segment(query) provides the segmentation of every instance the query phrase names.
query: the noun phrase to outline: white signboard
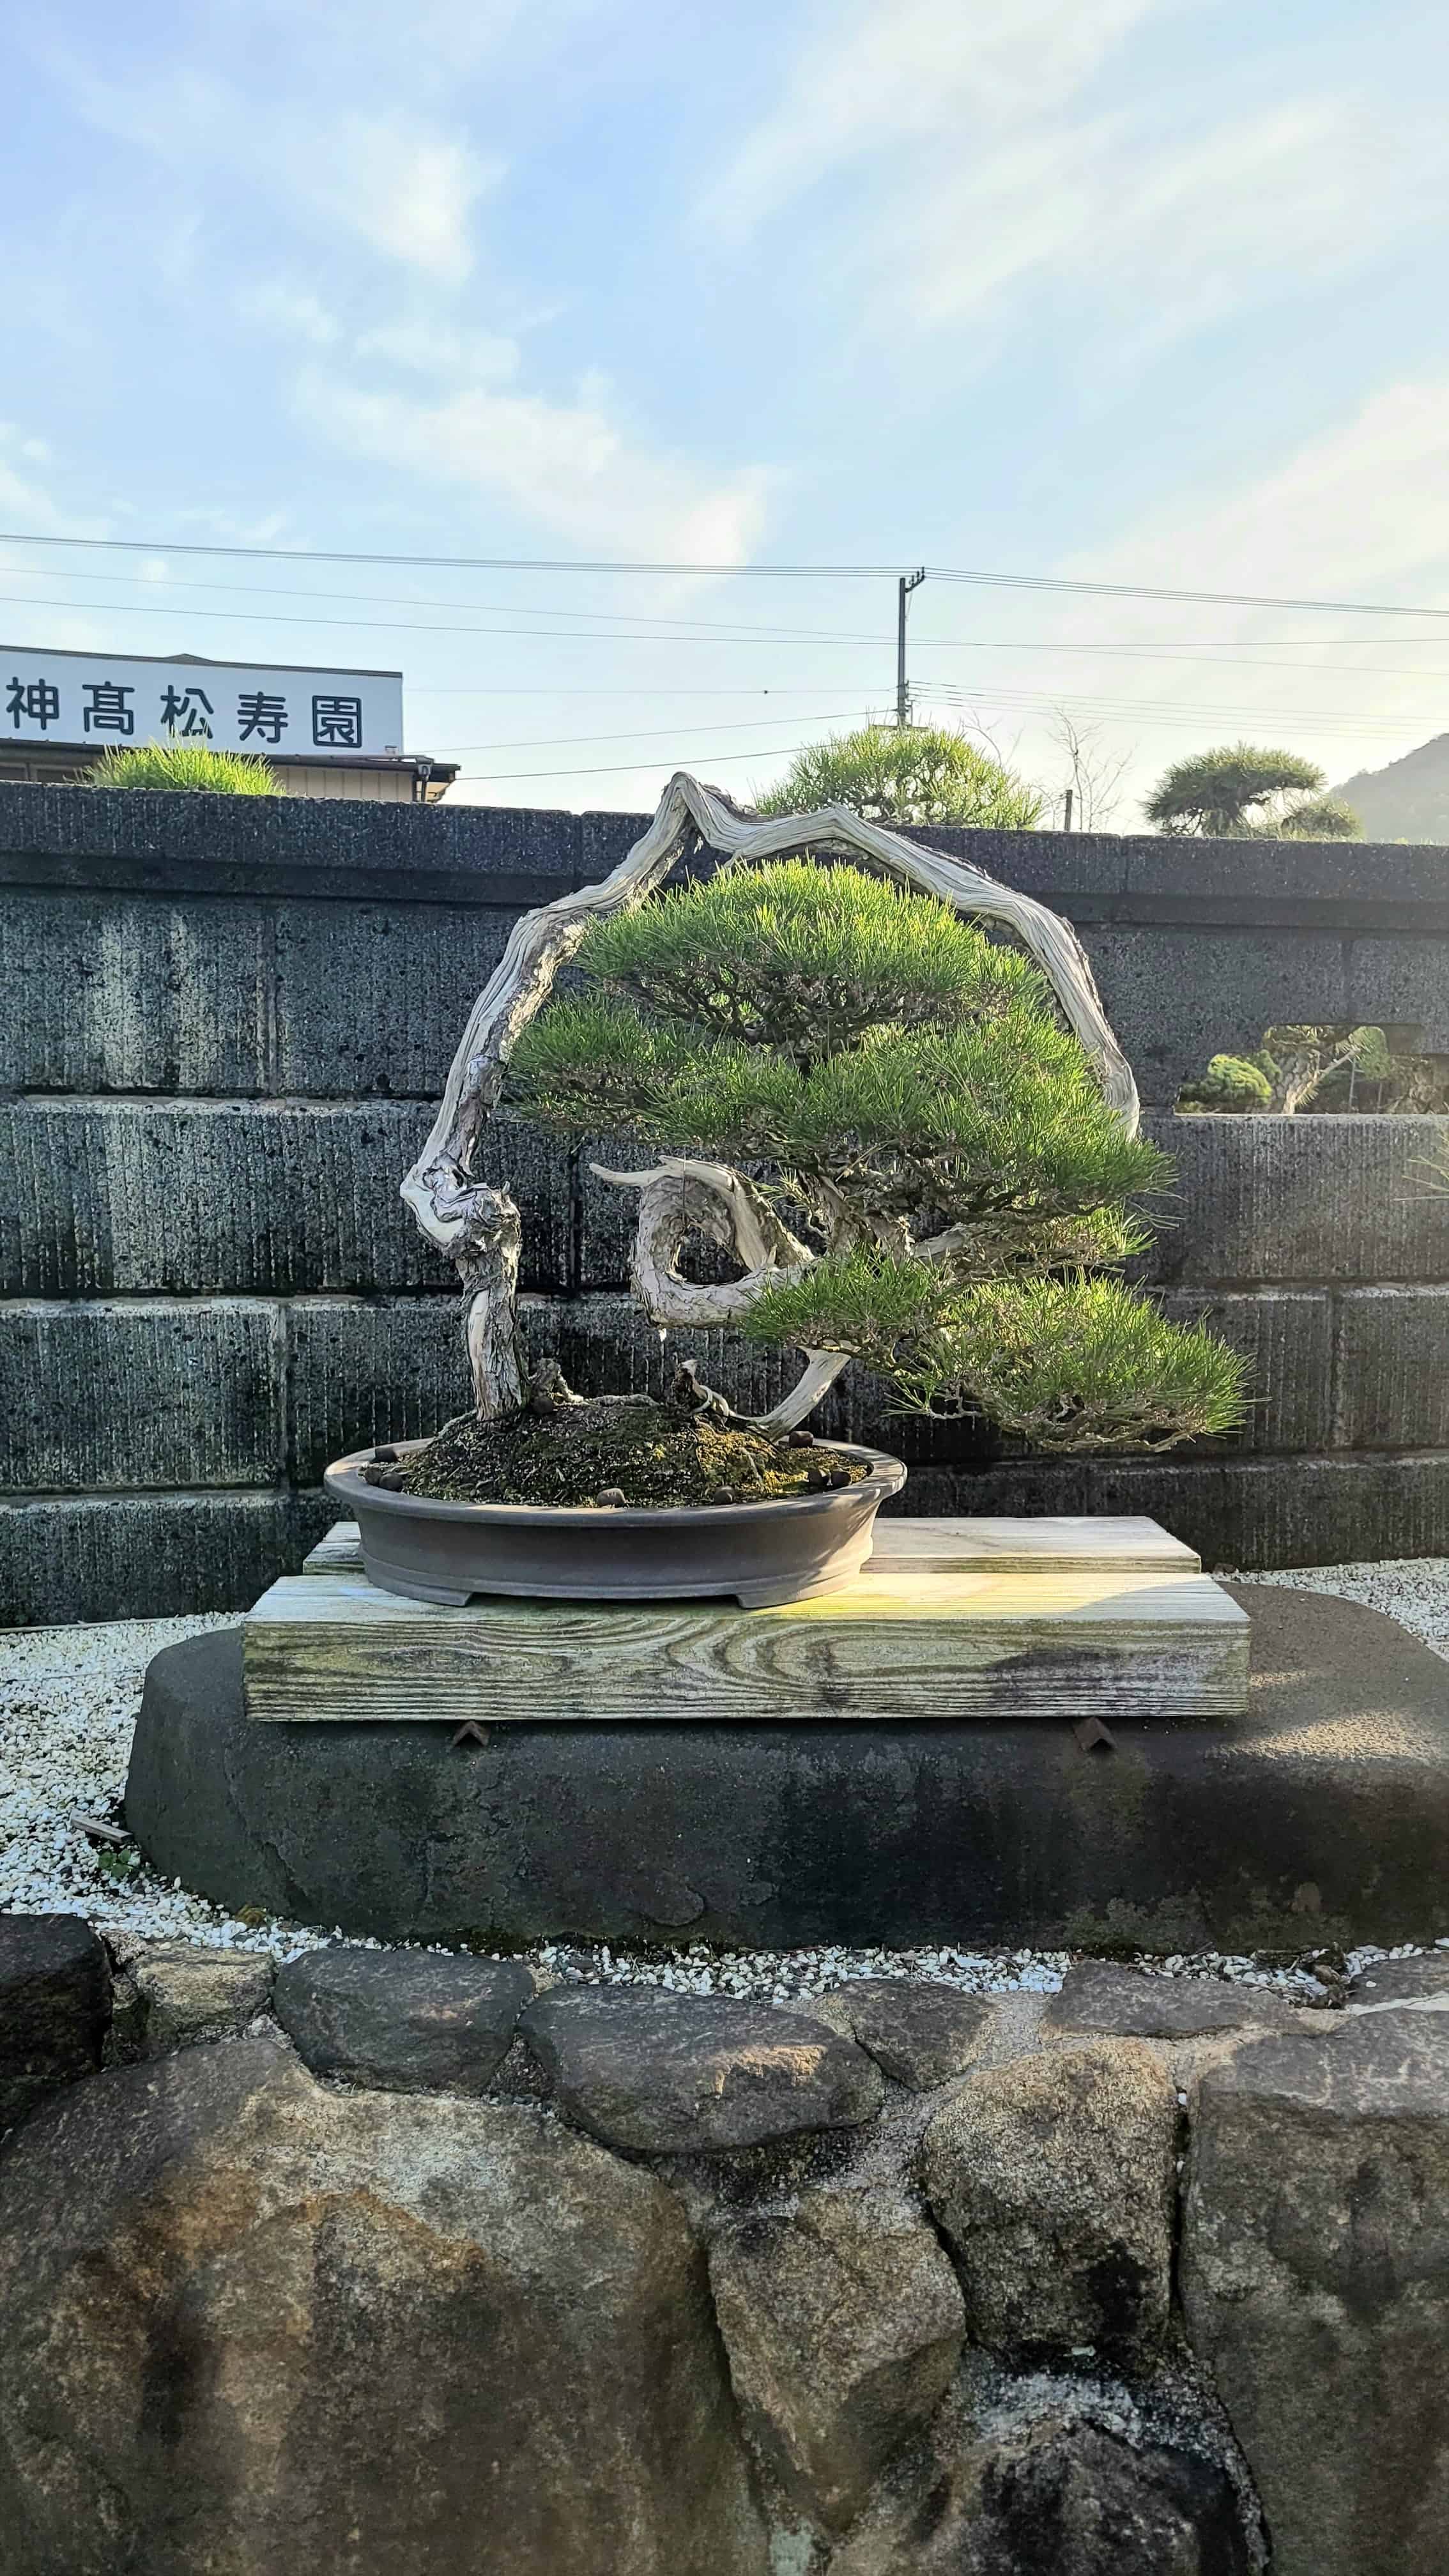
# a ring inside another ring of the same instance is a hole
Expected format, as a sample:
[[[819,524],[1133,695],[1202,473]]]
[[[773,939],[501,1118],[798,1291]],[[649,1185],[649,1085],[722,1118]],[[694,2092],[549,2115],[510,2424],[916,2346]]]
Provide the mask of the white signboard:
[[[103,748],[176,738],[265,755],[280,754],[314,761],[397,754],[403,742],[401,674],[244,665],[0,647],[0,741]]]

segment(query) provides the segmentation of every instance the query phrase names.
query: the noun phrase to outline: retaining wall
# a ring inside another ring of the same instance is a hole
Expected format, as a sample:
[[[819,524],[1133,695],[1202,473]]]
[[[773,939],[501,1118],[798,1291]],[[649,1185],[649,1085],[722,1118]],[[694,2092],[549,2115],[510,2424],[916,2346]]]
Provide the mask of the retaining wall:
[[[642,817],[169,797],[11,786],[0,790],[0,1419],[0,1619],[42,1621],[241,1605],[302,1553],[331,1516],[318,1485],[327,1458],[372,1438],[425,1431],[466,1399],[451,1273],[423,1244],[396,1198],[397,1181],[425,1132],[457,1033],[519,910],[606,871],[639,830]],[[1412,1165],[1449,1126],[1422,1119],[1175,1120],[1165,1108],[1185,1074],[1279,1018],[1369,1018],[1449,1054],[1449,852],[1405,847],[1179,844],[1083,834],[931,834],[1075,919],[1148,1102],[1150,1130],[1179,1157],[1179,1193],[1146,1271],[1178,1314],[1203,1310],[1251,1353],[1258,1400],[1245,1437],[1170,1460],[1068,1465],[1014,1459],[969,1429],[887,1421],[868,1383],[841,1390],[819,1419],[898,1447],[914,1467],[904,1504],[913,1511],[1142,1510],[1157,1514],[1214,1562],[1255,1566],[1449,1550],[1449,1209],[1420,1195]],[[581,1380],[618,1387],[658,1383],[667,1357],[623,1294],[632,1199],[592,1180],[586,1155],[500,1120],[488,1156],[523,1208],[528,1330]],[[670,1337],[733,1392],[766,1394],[781,1368],[703,1335]]]

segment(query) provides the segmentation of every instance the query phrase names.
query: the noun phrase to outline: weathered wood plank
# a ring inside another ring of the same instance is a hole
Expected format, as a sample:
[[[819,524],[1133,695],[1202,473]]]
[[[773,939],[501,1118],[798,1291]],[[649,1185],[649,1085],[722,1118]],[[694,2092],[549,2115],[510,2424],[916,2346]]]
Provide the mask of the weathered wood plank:
[[[265,1594],[245,1624],[245,1682],[248,1713],[258,1722],[638,1722],[883,1721],[995,1715],[1228,1715],[1242,1710],[1247,1684],[1248,1620],[1210,1578],[1169,1567],[1041,1567],[1001,1570],[905,1556],[873,1566],[846,1591],[753,1612],[726,1603],[595,1604],[489,1599],[455,1609],[427,1607],[378,1591],[355,1573],[286,1578]]]
[[[961,1567],[988,1566],[998,1571],[1058,1564],[1066,1566],[1173,1567],[1184,1573],[1200,1571],[1200,1555],[1145,1516],[1043,1514],[1016,1518],[954,1517],[878,1520],[870,1571],[886,1563],[932,1559]],[[339,1520],[309,1554],[300,1569],[303,1575],[361,1573],[363,1563],[357,1523]]]

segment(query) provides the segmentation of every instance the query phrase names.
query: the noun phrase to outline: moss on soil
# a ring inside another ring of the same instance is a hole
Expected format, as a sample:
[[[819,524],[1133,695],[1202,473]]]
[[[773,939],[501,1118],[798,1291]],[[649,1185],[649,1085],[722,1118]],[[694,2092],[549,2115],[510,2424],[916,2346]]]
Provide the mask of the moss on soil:
[[[832,1452],[792,1446],[744,1428],[641,1399],[608,1398],[567,1404],[548,1414],[524,1410],[485,1423],[466,1415],[449,1424],[408,1462],[401,1490],[438,1499],[578,1507],[595,1505],[601,1492],[617,1488],[632,1507],[699,1507],[724,1498],[745,1501],[807,1494],[811,1470],[850,1468],[852,1482],[867,1471]]]

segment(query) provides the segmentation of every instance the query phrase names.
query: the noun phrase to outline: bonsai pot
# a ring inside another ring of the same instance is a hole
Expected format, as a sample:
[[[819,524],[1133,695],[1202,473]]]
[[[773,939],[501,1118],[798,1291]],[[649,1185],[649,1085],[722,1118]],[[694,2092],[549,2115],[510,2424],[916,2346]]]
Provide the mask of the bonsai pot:
[[[475,1593],[596,1601],[733,1596],[745,1607],[764,1607],[839,1589],[856,1577],[871,1552],[875,1512],[906,1481],[906,1467],[885,1453],[849,1444],[818,1442],[820,1454],[868,1466],[866,1476],[824,1492],[699,1508],[562,1507],[449,1501],[388,1490],[366,1482],[359,1471],[374,1457],[371,1448],[351,1454],[325,1470],[325,1489],[359,1526],[366,1575],[377,1587],[415,1599],[461,1606]],[[400,1460],[427,1444],[413,1441],[393,1444]]]

